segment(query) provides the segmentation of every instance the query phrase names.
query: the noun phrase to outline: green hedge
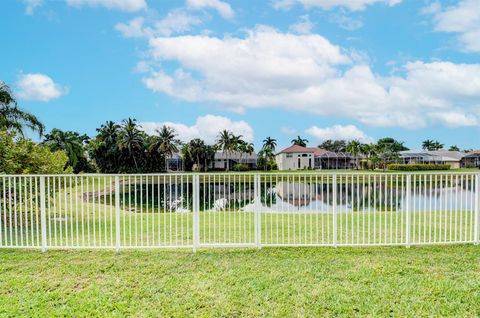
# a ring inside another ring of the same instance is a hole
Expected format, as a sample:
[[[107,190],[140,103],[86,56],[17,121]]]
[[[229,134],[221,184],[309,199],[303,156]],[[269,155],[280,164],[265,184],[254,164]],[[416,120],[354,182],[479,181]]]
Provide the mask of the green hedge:
[[[240,163],[238,163],[234,165],[233,170],[238,172],[245,171],[249,171],[250,169],[248,165]]]
[[[403,171],[419,171],[438,170],[448,170],[450,169],[450,165],[446,164],[389,164],[387,167],[388,170]]]

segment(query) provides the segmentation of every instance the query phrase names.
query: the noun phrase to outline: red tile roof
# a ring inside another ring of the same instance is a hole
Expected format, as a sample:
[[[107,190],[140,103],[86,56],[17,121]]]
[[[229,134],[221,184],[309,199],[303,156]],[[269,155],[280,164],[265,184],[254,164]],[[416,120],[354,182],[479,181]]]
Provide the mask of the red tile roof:
[[[280,153],[313,153],[315,157],[316,156],[321,156],[330,152],[324,149],[319,148],[315,147],[304,147],[296,145],[293,145],[281,151]]]
[[[313,153],[315,152],[314,148],[308,148],[296,145],[293,145],[279,152],[280,153]]]

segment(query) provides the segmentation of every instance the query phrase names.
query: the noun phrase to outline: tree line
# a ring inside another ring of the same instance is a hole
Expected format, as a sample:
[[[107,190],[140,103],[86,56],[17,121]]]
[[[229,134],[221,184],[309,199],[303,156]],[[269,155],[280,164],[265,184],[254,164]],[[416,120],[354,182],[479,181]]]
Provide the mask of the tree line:
[[[119,123],[108,121],[96,129],[96,135],[92,138],[74,131],[65,131],[55,128],[45,134],[45,127],[37,117],[20,108],[10,88],[4,83],[0,81],[0,173],[58,173],[65,172],[136,173],[149,173],[166,171],[166,160],[180,154],[185,171],[207,171],[214,159],[216,152],[221,151],[228,162],[233,154],[239,155],[239,161],[233,168],[228,163],[225,169],[247,170],[246,157],[253,154],[255,150],[253,143],[245,141],[242,135],[236,135],[228,130],[220,131],[214,144],[210,145],[198,137],[183,144],[175,130],[167,126],[162,126],[152,135],[145,133],[134,118],[128,118]],[[357,168],[385,168],[387,163],[397,160],[400,151],[408,150],[404,143],[391,138],[383,138],[374,143],[362,143],[357,140],[326,140],[317,147],[334,152],[347,152],[355,158]],[[257,157],[257,170],[277,170],[275,159],[277,140],[271,137],[265,137]],[[422,148],[426,150],[436,150],[443,149],[444,144],[431,140],[427,140],[422,143]],[[30,129],[38,133],[42,142],[36,143],[24,137],[24,129]],[[309,141],[299,136],[291,141],[292,144],[306,147]],[[449,150],[458,150],[457,146],[452,146]]]

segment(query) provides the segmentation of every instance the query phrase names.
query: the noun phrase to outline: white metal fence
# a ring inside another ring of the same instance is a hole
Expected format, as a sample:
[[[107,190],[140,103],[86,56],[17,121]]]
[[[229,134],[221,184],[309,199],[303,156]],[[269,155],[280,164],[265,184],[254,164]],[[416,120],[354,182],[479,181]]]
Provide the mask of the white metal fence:
[[[242,246],[362,246],[469,243],[479,243],[480,174],[476,173],[312,173],[241,173],[110,175],[50,175],[46,176],[28,175],[0,176],[0,248],[40,248],[44,250],[56,248],[109,248],[118,250],[126,248],[188,248]]]

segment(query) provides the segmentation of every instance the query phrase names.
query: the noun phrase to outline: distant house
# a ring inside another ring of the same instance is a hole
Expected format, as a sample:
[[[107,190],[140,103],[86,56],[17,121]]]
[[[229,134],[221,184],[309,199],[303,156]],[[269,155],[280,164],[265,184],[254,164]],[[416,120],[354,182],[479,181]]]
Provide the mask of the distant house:
[[[468,153],[463,157],[461,162],[462,166],[462,167],[469,168],[480,168],[480,150],[476,150]]]
[[[404,151],[400,152],[400,162],[407,164],[445,164],[449,165],[453,169],[458,169],[463,167],[463,158],[465,157],[465,153],[458,151],[439,150],[437,151],[420,151],[416,152],[408,151]]]
[[[235,165],[240,163],[248,166],[252,170],[256,169],[258,156],[256,153],[249,154],[236,151],[230,152],[217,151],[215,154],[214,159],[209,165],[209,170],[228,170],[233,170]]]
[[[276,154],[276,160],[279,170],[293,170],[316,169],[322,170],[323,169],[350,169],[355,167],[355,158],[347,153],[337,153],[318,148],[305,147],[294,145],[282,150]]]

